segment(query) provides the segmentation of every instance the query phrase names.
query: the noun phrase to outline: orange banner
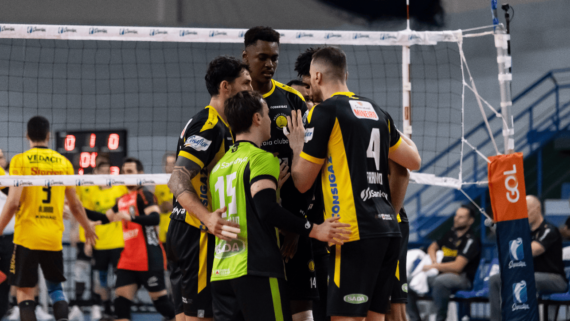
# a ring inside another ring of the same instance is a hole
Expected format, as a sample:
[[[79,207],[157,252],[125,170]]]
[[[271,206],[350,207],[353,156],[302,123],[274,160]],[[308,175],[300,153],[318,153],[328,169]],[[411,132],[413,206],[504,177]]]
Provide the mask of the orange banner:
[[[497,222],[528,218],[526,198],[526,194],[523,165],[523,153],[515,153],[508,155],[501,155],[489,157],[488,171],[489,189],[494,219]]]

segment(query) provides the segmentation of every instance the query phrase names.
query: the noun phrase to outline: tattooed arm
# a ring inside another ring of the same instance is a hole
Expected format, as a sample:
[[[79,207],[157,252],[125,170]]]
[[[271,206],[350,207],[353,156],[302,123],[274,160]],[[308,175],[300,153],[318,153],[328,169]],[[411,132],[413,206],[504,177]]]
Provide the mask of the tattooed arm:
[[[203,205],[191,182],[191,181],[201,170],[200,166],[194,162],[184,157],[178,157],[169,181],[168,186],[178,202],[189,214],[195,216],[204,223],[210,232],[221,239],[228,240],[227,234],[222,235],[224,225],[239,228],[238,224],[224,220],[220,216],[226,211],[225,207],[212,213]]]

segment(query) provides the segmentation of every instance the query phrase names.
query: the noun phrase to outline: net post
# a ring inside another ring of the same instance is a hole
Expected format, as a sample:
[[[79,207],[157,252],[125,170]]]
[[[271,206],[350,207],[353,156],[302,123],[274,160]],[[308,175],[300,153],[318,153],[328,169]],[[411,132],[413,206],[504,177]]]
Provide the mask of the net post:
[[[403,107],[402,111],[403,127],[403,133],[406,137],[411,138],[412,133],[411,114],[411,91],[410,68],[410,47],[407,45],[402,45],[402,101]],[[409,0],[406,0],[407,20],[407,27],[406,31],[411,31],[410,26],[410,19]]]

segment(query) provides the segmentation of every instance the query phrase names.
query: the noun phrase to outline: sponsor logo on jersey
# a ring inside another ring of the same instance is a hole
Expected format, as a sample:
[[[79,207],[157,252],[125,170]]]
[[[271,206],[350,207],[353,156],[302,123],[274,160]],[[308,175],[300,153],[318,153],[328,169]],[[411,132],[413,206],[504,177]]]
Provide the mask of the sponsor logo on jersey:
[[[78,31],[75,29],[73,29],[65,27],[59,27],[58,30],[58,34],[62,34],[70,32],[72,33],[76,33]]]
[[[263,146],[280,145],[288,145],[289,142],[288,139],[278,139],[271,141],[271,140],[263,142],[262,145]]]
[[[324,38],[327,39],[336,38],[340,38],[343,36],[340,34],[330,33],[326,33]]]
[[[138,235],[138,229],[133,229],[131,230],[127,230],[123,232],[124,241],[128,241],[128,240],[136,238]]]
[[[201,309],[197,310],[197,317],[200,318],[204,318],[205,316],[205,310]]]
[[[379,120],[378,116],[371,103],[365,101],[361,101],[351,100],[349,102],[351,106],[351,108],[355,116],[360,119],[366,119]]]
[[[230,274],[231,272],[231,270],[229,269],[218,269],[214,271],[214,275],[219,276],[226,276]]]
[[[187,211],[183,208],[181,208],[177,206],[178,207],[174,207],[172,211],[172,214],[177,215],[184,215],[186,212]]]
[[[39,162],[53,164],[62,163],[62,158],[55,156],[45,156],[36,154],[34,155],[27,155],[27,160],[28,158],[29,163],[41,163]]]
[[[191,35],[197,35],[197,32],[196,31],[184,30],[180,30],[179,33],[179,37],[183,37]]]
[[[305,229],[310,229],[311,228],[311,224],[308,220],[305,225]]]
[[[30,34],[36,32],[46,32],[46,29],[45,28],[41,28],[30,26],[28,27],[27,28],[27,33]]]
[[[66,172],[62,170],[60,171],[48,170],[44,170],[40,169],[37,167],[32,167],[31,170],[31,175],[66,175]]]
[[[309,33],[299,32],[296,34],[296,38],[300,38],[309,37],[313,37],[313,34]]]
[[[222,32],[213,30],[209,32],[209,37],[226,36],[227,36],[227,33],[226,32]]]
[[[309,271],[314,272],[315,270],[315,264],[313,260],[310,260],[308,264]]]
[[[145,228],[147,239],[147,244],[153,246],[157,246],[159,245],[159,241],[156,233],[156,229],[155,226],[146,226],[143,228]]]
[[[382,197],[388,200],[388,194],[382,191],[375,191],[369,188],[369,187],[361,191],[361,198],[364,202],[373,198],[378,198]]]
[[[513,300],[512,311],[519,310],[525,310],[529,309],[529,305],[525,303],[527,302],[527,285],[525,280],[513,284],[512,289],[513,287]]]
[[[287,126],[287,119],[285,114],[281,113],[279,113],[273,119],[276,125],[279,129],[282,129]]]
[[[354,33],[352,37],[354,39],[366,38],[370,38],[369,34],[358,33]]]
[[[331,210],[333,215],[332,214],[333,217],[338,216],[340,216],[340,212],[341,206],[340,208],[339,194],[338,187],[336,182],[336,178],[332,161],[332,156],[329,156],[328,160],[328,164],[327,168],[330,191],[332,198],[332,206]]]
[[[406,293],[408,293],[408,284],[406,283],[405,282],[402,286],[402,291]]]
[[[522,238],[519,237],[519,238],[509,241],[509,254],[510,258],[509,265],[509,269],[515,268],[518,267],[526,267],[526,261],[525,263],[524,258],[523,243]]]
[[[125,28],[121,28],[119,31],[119,35],[134,34],[138,34],[138,31],[136,30]]]
[[[231,162],[220,162],[216,165],[212,171],[212,173],[216,171],[221,168],[227,168],[235,164],[238,165],[242,163],[247,162],[248,158],[249,157],[245,157],[243,158],[238,158],[234,160]]]
[[[180,138],[183,139],[185,132],[187,128],[192,121],[192,117],[187,123],[183,129],[181,133],[181,134]]]
[[[374,172],[367,172],[367,177],[369,185],[370,184],[378,184],[382,185],[383,183],[383,178],[382,173]]]
[[[155,276],[150,277],[147,281],[147,284],[151,287],[159,286],[158,285],[158,278]]]
[[[389,214],[377,214],[377,218],[379,219],[386,220],[392,220],[392,216]]]
[[[246,246],[244,242],[238,239],[233,239],[235,240],[225,241],[221,240],[219,244],[216,245],[215,250],[215,258],[221,259],[231,257],[239,254],[245,251]]]
[[[2,26],[0,26],[0,32],[12,32],[16,30],[12,27]]]
[[[351,304],[362,304],[367,302],[369,297],[363,294],[350,294],[345,296],[344,297],[344,301]]]
[[[273,109],[277,109],[286,108],[289,106],[285,105],[274,105],[276,106],[271,106],[268,108]]]
[[[108,31],[106,29],[94,28],[90,28],[89,30],[89,34],[105,33],[105,35]]]
[[[307,143],[313,139],[314,133],[314,126],[313,128],[309,128],[305,129],[305,133],[304,142]]]
[[[212,141],[208,140],[203,137],[197,135],[193,135],[187,139],[184,145],[184,146],[192,148],[197,151],[206,151],[209,147]]]
[[[164,34],[168,34],[168,31],[161,30],[157,29],[152,29],[151,31],[150,29],[149,36],[154,36]]]
[[[451,249],[445,246],[442,246],[442,250],[444,257],[457,257],[458,251],[458,250]]]

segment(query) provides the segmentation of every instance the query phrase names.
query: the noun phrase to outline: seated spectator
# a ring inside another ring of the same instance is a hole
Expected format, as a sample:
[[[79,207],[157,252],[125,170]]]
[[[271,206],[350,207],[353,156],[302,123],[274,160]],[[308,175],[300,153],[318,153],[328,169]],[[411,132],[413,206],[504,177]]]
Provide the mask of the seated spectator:
[[[542,215],[540,200],[534,196],[530,195],[526,197],[529,223],[531,231],[531,244],[535,273],[535,278],[536,288],[539,294],[559,293],[567,291],[568,283],[565,276],[564,267],[562,257],[562,238],[560,233],[555,226],[545,221]],[[496,274],[490,277],[489,286],[490,286],[489,299],[491,307],[491,321],[496,321],[501,320],[501,283],[500,274]]]
[[[457,291],[470,289],[480,260],[481,248],[481,244],[480,239],[476,238],[471,228],[475,220],[476,210],[470,205],[463,205],[456,211],[453,228],[440,239],[432,243],[428,249],[428,254],[431,258],[433,262],[437,262],[436,257],[436,252],[441,249],[443,252],[443,258],[441,262],[423,266],[425,271],[435,269],[439,271],[439,275],[428,278],[428,283],[432,292],[434,308],[437,321],[442,321],[446,320],[449,300],[450,295]],[[410,321],[421,321],[417,304],[418,294],[410,289],[408,297],[409,303],[407,306],[407,311]]]

